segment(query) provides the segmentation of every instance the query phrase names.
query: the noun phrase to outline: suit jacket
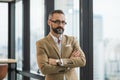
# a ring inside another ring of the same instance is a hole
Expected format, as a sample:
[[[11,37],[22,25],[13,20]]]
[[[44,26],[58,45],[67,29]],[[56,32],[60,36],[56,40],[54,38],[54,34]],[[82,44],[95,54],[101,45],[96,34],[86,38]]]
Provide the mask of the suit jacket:
[[[37,62],[39,67],[41,71],[45,76],[45,80],[65,80],[63,79],[65,74],[66,80],[77,80],[77,76],[75,72],[75,67],[80,67],[85,66],[86,62],[85,56],[78,43],[75,38],[71,36],[63,35],[62,42],[62,48],[61,55],[59,54],[59,50],[53,39],[49,33],[49,35],[42,39],[36,42],[37,56]],[[58,59],[62,59],[63,61],[64,66],[57,66],[51,65],[48,63],[48,59],[51,58]],[[70,57],[72,53],[75,49],[79,50],[80,52],[80,57],[77,57],[73,59],[70,59]]]

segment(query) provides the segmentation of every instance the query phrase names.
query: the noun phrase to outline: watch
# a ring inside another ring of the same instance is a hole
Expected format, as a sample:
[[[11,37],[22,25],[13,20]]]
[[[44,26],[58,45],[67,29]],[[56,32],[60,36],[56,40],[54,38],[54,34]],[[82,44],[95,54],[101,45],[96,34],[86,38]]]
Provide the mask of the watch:
[[[56,62],[58,66],[61,66],[61,63],[59,59],[57,59]]]

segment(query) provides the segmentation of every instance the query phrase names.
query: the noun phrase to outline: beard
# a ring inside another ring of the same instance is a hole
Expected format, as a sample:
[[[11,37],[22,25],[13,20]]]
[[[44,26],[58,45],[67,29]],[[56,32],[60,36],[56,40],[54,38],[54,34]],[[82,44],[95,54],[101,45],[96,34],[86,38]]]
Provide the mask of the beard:
[[[52,30],[57,34],[63,34],[64,30],[63,28],[59,26],[60,27],[54,28],[52,26]]]

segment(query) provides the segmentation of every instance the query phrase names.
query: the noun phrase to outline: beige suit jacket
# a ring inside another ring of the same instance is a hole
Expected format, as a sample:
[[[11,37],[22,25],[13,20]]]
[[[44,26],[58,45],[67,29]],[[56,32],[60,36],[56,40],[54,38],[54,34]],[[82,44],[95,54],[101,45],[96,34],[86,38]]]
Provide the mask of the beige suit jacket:
[[[85,66],[86,62],[85,56],[78,43],[75,38],[71,36],[63,35],[62,42],[62,48],[61,55],[59,54],[59,50],[53,39],[50,35],[50,33],[48,36],[36,42],[37,56],[37,62],[39,67],[41,71],[45,76],[45,80],[64,80],[64,74],[66,78],[66,80],[77,80],[77,76],[75,72],[75,67],[81,67]],[[55,66],[48,64],[48,59],[50,58],[58,59],[61,58],[63,60],[64,66]],[[78,49],[80,52],[80,57],[77,57],[73,59],[70,59],[71,53],[76,49]]]

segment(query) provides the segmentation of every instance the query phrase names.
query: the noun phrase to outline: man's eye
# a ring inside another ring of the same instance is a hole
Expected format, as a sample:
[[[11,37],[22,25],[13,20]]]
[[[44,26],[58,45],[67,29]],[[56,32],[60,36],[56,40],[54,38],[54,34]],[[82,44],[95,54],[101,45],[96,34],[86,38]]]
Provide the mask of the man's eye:
[[[60,23],[60,21],[55,21],[55,23]]]

